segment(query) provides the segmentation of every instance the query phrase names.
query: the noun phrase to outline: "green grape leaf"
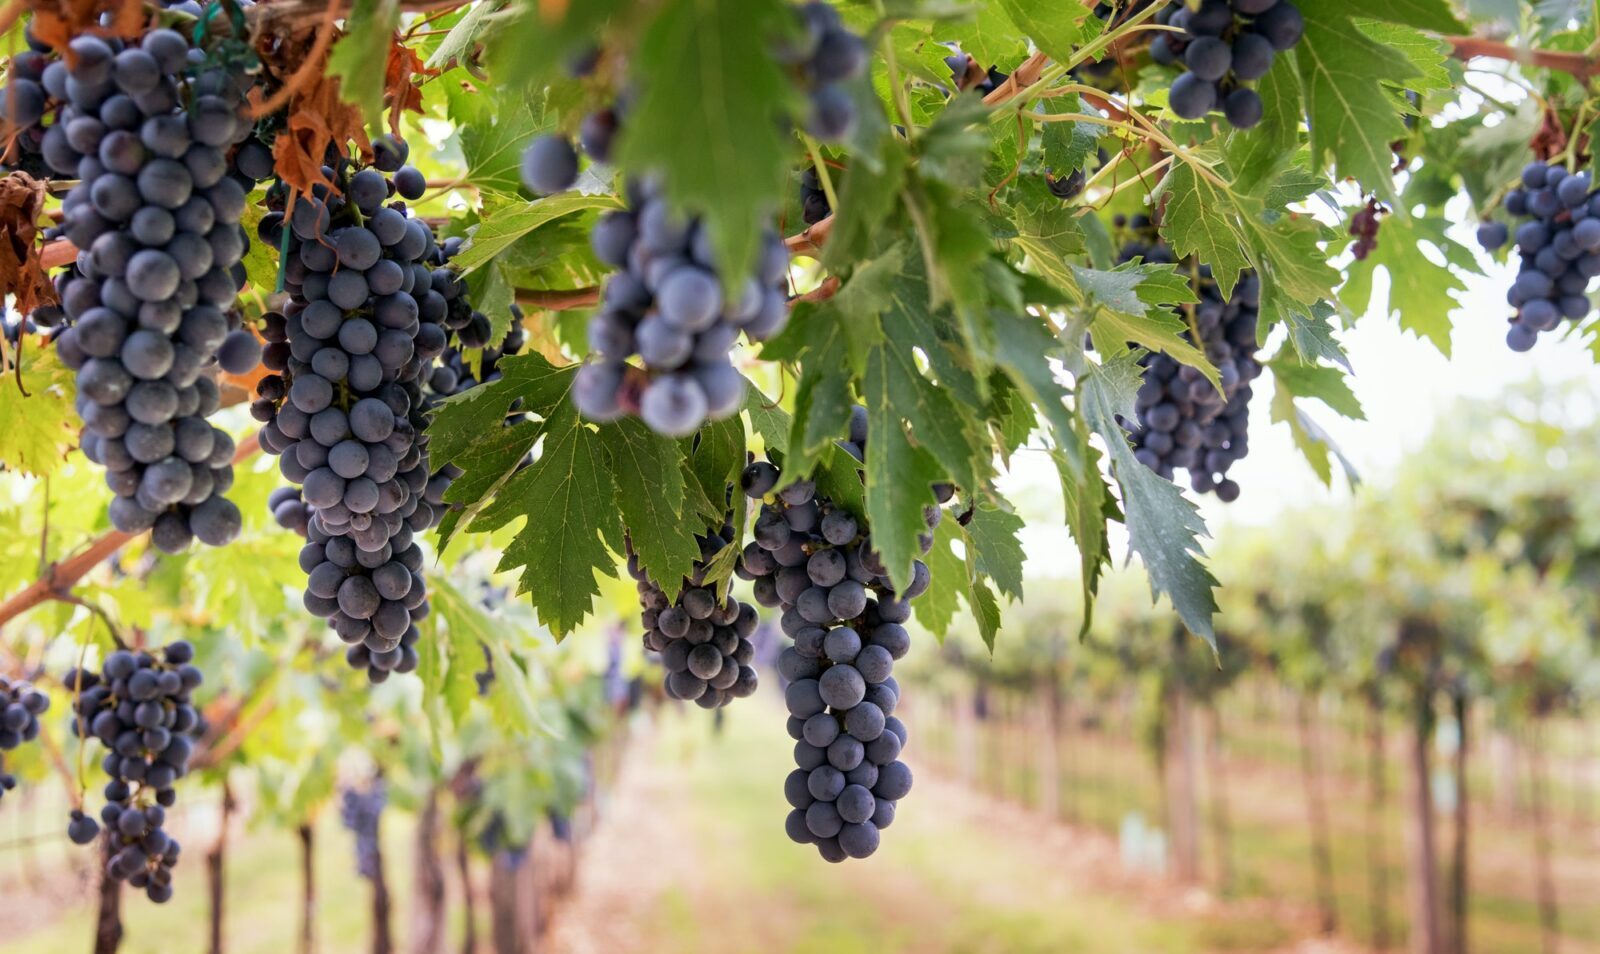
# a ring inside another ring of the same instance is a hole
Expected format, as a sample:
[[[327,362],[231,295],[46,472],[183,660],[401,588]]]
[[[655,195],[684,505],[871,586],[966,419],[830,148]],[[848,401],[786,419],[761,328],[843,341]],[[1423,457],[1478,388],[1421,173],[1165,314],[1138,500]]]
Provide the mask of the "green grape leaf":
[[[1229,136],[1226,146],[1228,161],[1235,174],[1235,187],[1245,193],[1253,193],[1266,184],[1274,181],[1299,150],[1301,120],[1304,110],[1299,82],[1291,56],[1278,56],[1269,71],[1255,86],[1263,102],[1264,114],[1262,121],[1253,129],[1236,131]]]
[[[1016,28],[1028,36],[1040,50],[1058,62],[1067,62],[1074,56],[1076,46],[1084,40],[1083,20],[1089,13],[1089,8],[1076,5],[1065,5],[1056,0],[998,0],[1000,5]]]
[[[381,128],[383,118],[383,104],[389,52],[399,23],[400,8],[397,0],[356,0],[346,19],[348,29],[335,43],[327,58],[326,74],[339,78],[339,93],[344,100],[358,107],[371,128]]]
[[[572,214],[592,209],[614,209],[622,207],[619,198],[607,195],[588,195],[574,192],[557,195],[531,202],[517,200],[495,203],[486,207],[478,224],[472,227],[469,239],[451,262],[463,275],[470,274],[497,257],[525,236],[542,227]]]
[[[1335,368],[1298,362],[1281,357],[1268,362],[1280,387],[1296,398],[1310,398],[1319,400],[1344,417],[1354,420],[1365,420],[1366,416],[1359,400],[1351,389],[1348,377]]]
[[[1447,235],[1448,220],[1429,216],[1383,216],[1376,246],[1363,261],[1354,261],[1346,268],[1347,280],[1340,292],[1341,303],[1359,315],[1378,308],[1397,317],[1401,327],[1432,343],[1445,357],[1451,354],[1452,311],[1460,304],[1456,297],[1465,293],[1466,288],[1457,271],[1478,272],[1473,252]],[[1374,277],[1381,267],[1389,276],[1387,301],[1379,293]]]
[[[39,344],[36,339],[28,339],[21,346],[8,343],[0,347],[0,427],[0,461],[6,468],[39,476],[47,476],[57,469],[77,442],[77,419],[74,402],[76,394],[74,374],[62,365],[54,348]],[[21,364],[20,375],[15,365],[7,367],[5,358]]]
[[[748,274],[769,216],[779,206],[788,156],[789,139],[778,119],[794,92],[789,80],[769,50],[770,41],[788,22],[789,8],[778,0],[668,0],[643,34],[630,65],[640,92],[618,142],[619,163],[627,170],[655,170],[662,176],[669,201],[703,216],[710,233],[721,273],[724,277]]]
[[[1352,4],[1346,0],[1303,0],[1298,4],[1306,20],[1305,36],[1293,53],[1300,70],[1310,131],[1311,157],[1319,167],[1330,154],[1340,177],[1350,177],[1388,199],[1396,198],[1392,169],[1394,159],[1390,144],[1406,135],[1398,106],[1382,85],[1386,82],[1402,84],[1420,74],[1404,52],[1382,44],[1365,34],[1352,20]]]
[[[1388,21],[1438,33],[1449,34],[1464,34],[1469,30],[1453,13],[1447,0],[1340,0],[1340,5],[1349,16],[1369,18]],[[1301,6],[1306,5],[1300,0]]]
[[[952,543],[959,540],[965,546],[965,532],[958,522],[948,515],[934,531],[934,544],[924,559],[930,570],[930,582],[928,590],[911,604],[919,624],[941,638],[947,633],[958,611],[968,580],[968,572],[964,557],[955,552]]]
[[[1337,458],[1352,486],[1360,484],[1359,473],[1323,429],[1298,406],[1294,393],[1284,377],[1275,373],[1275,389],[1270,407],[1272,422],[1288,424],[1295,445],[1324,486],[1332,486],[1332,458]]]
[[[1027,51],[1027,43],[1022,31],[999,3],[975,5],[972,9],[972,19],[966,23],[953,24],[944,32],[984,68],[995,66],[1009,72],[1010,65]]]
[[[605,25],[617,12],[634,5],[625,0],[584,0],[580,2],[515,4],[521,13],[503,24],[497,22],[489,38],[489,72],[515,96],[562,72],[575,56],[593,48]]]
[[[502,12],[508,0],[485,0],[470,6],[464,16],[453,25],[426,60],[425,66],[430,69],[442,69],[455,60],[471,53],[478,44],[491,36],[493,30],[507,20],[508,14]]]
[[[1013,600],[1021,600],[1023,596],[1023,567],[1025,556],[1018,535],[1024,526],[1024,521],[1016,513],[987,502],[975,505],[970,521],[965,528],[976,567],[981,575],[992,580],[1000,593]]]
[[[1105,363],[1086,376],[1081,387],[1081,410],[1092,429],[1104,440],[1109,450],[1116,478],[1121,490],[1131,550],[1141,558],[1149,576],[1153,595],[1166,595],[1186,626],[1216,648],[1212,619],[1217,610],[1213,589],[1219,584],[1201,561],[1200,538],[1209,535],[1196,507],[1174,484],[1147,468],[1135,458],[1117,416],[1134,419],[1134,397],[1140,382],[1140,370],[1131,354]]]
[[[685,510],[685,488],[679,442],[656,434],[637,419],[627,418],[599,429],[600,443],[605,447],[616,493],[614,506],[621,515],[641,567],[663,588],[669,599],[676,598],[684,576],[691,574],[700,553],[696,535],[706,527]]]
[[[893,377],[885,366],[890,361],[884,349],[875,349],[870,356],[865,386],[869,438],[866,453],[866,517],[872,530],[872,546],[880,555],[895,588],[903,592],[911,581],[914,561],[921,557],[917,538],[927,531],[922,508],[936,504],[930,485],[945,478],[938,461],[926,450],[909,442],[896,403],[889,390]]]

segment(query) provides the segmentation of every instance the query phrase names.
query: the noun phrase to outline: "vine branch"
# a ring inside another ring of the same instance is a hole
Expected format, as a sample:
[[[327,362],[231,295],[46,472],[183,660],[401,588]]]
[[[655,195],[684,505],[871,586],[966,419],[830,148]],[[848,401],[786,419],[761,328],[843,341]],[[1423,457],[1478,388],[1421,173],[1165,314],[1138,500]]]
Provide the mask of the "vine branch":
[[[1586,82],[1600,72],[1600,61],[1582,52],[1574,52],[1519,48],[1483,37],[1445,37],[1452,48],[1452,56],[1464,61],[1479,57],[1494,59],[1568,73]]]
[[[65,560],[50,564],[48,571],[0,605],[0,627],[24,613],[51,599],[77,603],[76,598],[69,598],[72,589],[86,575],[133,539],[135,535],[112,530],[103,534],[78,553]],[[260,447],[257,435],[253,434],[240,443],[233,458],[233,465],[241,464],[259,452]]]

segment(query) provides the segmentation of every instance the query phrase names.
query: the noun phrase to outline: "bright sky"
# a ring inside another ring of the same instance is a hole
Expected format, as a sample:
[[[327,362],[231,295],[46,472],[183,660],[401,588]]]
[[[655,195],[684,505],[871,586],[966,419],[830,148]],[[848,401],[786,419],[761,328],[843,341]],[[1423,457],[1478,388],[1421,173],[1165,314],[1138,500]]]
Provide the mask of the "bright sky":
[[[1446,359],[1428,343],[1400,330],[1397,321],[1381,313],[1370,314],[1339,336],[1356,372],[1351,385],[1367,413],[1367,421],[1348,421],[1312,402],[1307,411],[1328,431],[1368,484],[1386,483],[1400,459],[1424,441],[1441,412],[1461,397],[1489,398],[1534,375],[1550,383],[1584,379],[1600,395],[1600,370],[1581,341],[1545,335],[1530,353],[1516,354],[1505,345],[1506,291],[1517,269],[1480,257],[1487,276],[1465,276],[1464,304],[1454,312],[1454,358]],[[1273,385],[1263,381],[1252,404],[1251,455],[1230,472],[1243,488],[1240,500],[1228,506],[1209,495],[1201,498],[1202,512],[1214,535],[1224,534],[1229,523],[1264,524],[1286,509],[1319,501],[1348,499],[1350,491],[1340,477],[1331,490],[1323,486],[1292,444],[1287,426],[1270,423],[1268,405]],[[1076,575],[1077,553],[1063,525],[1057,476],[1042,455],[1023,453],[1001,486],[1028,522],[1024,534],[1029,576],[1059,577]],[[1475,223],[1464,203],[1449,209],[1457,225],[1452,237],[1476,250]],[[1118,563],[1126,553],[1125,536],[1112,542]],[[1388,290],[1380,274],[1378,288]]]

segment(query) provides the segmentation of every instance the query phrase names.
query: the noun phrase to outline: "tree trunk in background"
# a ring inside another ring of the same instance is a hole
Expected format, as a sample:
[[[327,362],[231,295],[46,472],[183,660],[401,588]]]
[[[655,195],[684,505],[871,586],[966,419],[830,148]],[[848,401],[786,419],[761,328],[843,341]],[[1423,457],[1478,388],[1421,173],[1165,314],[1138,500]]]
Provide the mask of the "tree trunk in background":
[[[546,851],[542,856],[537,831],[525,846],[524,860],[517,872],[518,893],[521,900],[517,912],[519,933],[522,937],[523,951],[527,954],[538,951],[543,937],[549,925],[553,897],[561,888],[554,880],[563,877],[554,857]],[[560,843],[550,838],[551,849],[559,849]]]
[[[1220,711],[1214,702],[1207,705],[1209,729],[1208,757],[1207,761],[1211,802],[1210,816],[1217,870],[1217,890],[1225,895],[1231,890],[1233,874],[1231,847],[1231,818],[1225,767],[1223,760],[1224,736]]]
[[[492,934],[495,954],[524,954],[521,947],[517,916],[517,867],[514,859],[509,852],[496,852],[492,859],[490,881],[490,891]]]
[[[224,939],[225,869],[228,831],[235,804],[231,787],[225,779],[222,785],[222,799],[219,825],[215,840],[205,857],[210,906],[209,947],[210,954],[223,954]]]
[[[415,870],[411,951],[415,954],[440,954],[444,948],[446,921],[446,892],[445,873],[439,847],[439,821],[438,788],[430,791],[417,823],[415,857],[413,863]]]
[[[315,949],[315,913],[316,909],[315,850],[314,828],[307,822],[299,825],[297,831],[301,852],[302,895],[301,900],[299,943],[299,954],[311,954]]]
[[[121,882],[109,875],[105,869],[114,853],[110,834],[102,835],[102,848],[99,875],[98,907],[93,954],[116,954],[123,936],[123,928],[120,918]]]
[[[1053,677],[1043,700],[1037,707],[1038,717],[1044,735],[1039,762],[1039,797],[1041,810],[1052,819],[1060,818],[1061,812],[1061,771],[1059,754],[1060,748],[1060,701],[1059,682]]]
[[[476,894],[473,883],[469,850],[464,834],[458,828],[456,861],[461,884],[464,918],[461,954],[477,954]]]
[[[1296,700],[1296,721],[1298,727],[1301,769],[1307,802],[1307,813],[1311,829],[1313,873],[1321,934],[1332,935],[1337,929],[1337,905],[1334,887],[1331,839],[1325,793],[1323,789],[1320,740],[1315,722],[1314,697],[1301,693]]]
[[[393,954],[394,948],[392,930],[392,902],[387,882],[381,837],[374,838],[373,855],[375,875],[371,880],[372,897],[371,901],[373,928],[372,948],[373,954]]]
[[[1555,954],[1560,948],[1558,909],[1551,860],[1551,850],[1545,772],[1546,771],[1542,720],[1536,717],[1529,742],[1528,761],[1530,780],[1530,796],[1535,835],[1536,884],[1540,917],[1542,950],[1547,954]]]
[[[1386,749],[1382,703],[1374,691],[1368,698],[1368,726],[1367,737],[1368,759],[1368,799],[1366,817],[1366,850],[1368,869],[1370,918],[1372,923],[1372,943],[1379,952],[1388,950],[1390,943],[1387,854],[1382,830],[1388,795]]]
[[[1415,702],[1414,723],[1407,769],[1411,810],[1410,854],[1408,876],[1412,909],[1410,930],[1412,954],[1446,954],[1439,915],[1434,809],[1430,773],[1430,750],[1434,732],[1434,718],[1431,695],[1418,691]]]
[[[1450,873],[1451,893],[1452,943],[1455,954],[1467,954],[1469,947],[1468,938],[1469,838],[1468,749],[1470,705],[1466,694],[1459,691],[1453,694],[1453,706],[1458,735],[1457,748],[1454,757],[1454,773],[1456,792],[1454,816],[1454,840]]]
[[[1492,786],[1495,812],[1502,818],[1513,817],[1518,809],[1518,772],[1515,737],[1503,728],[1497,727],[1491,731],[1488,750],[1492,777]]]
[[[1167,778],[1167,808],[1175,873],[1180,880],[1193,884],[1200,879],[1198,810],[1196,795],[1197,770],[1190,701],[1182,689],[1172,689],[1168,696],[1169,707],[1165,737],[1168,754],[1164,760]]]

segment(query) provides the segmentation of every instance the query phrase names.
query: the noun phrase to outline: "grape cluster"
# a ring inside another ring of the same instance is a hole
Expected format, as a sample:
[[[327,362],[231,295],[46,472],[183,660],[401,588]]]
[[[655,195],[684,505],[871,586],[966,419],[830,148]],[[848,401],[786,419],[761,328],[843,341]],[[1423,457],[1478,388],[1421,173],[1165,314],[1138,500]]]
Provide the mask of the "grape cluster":
[[[808,168],[801,175],[799,191],[802,219],[809,226],[829,217],[833,211],[828,201],[826,193],[823,189],[818,174],[814,168]]]
[[[342,791],[340,815],[342,825],[355,835],[357,871],[361,877],[372,880],[380,876],[381,858],[379,835],[382,812],[387,804],[386,788],[380,780],[364,791],[347,787]]]
[[[44,73],[58,58],[52,47],[35,36],[30,23],[24,30],[23,38],[28,48],[15,53],[9,60],[6,86],[0,93],[0,114],[7,144],[4,158],[7,170],[16,169],[38,178],[48,178],[51,172],[42,157],[43,140],[48,125],[53,124],[62,103],[44,87]]]
[[[420,551],[413,536],[433,525],[440,513],[423,498],[429,479],[421,378],[430,360],[444,351],[448,337],[442,325],[464,287],[449,270],[428,267],[436,248],[432,230],[390,199],[393,192],[414,200],[426,188],[419,172],[402,164],[404,151],[392,145],[375,153],[395,172],[393,182],[378,168],[357,169],[341,159],[323,169],[341,188],[298,197],[292,209],[270,212],[261,225],[263,240],[287,241],[285,283],[291,299],[282,312],[265,316],[263,364],[272,372],[261,379],[251,413],[261,422],[262,449],[279,456],[280,472],[299,488],[309,512],[301,565],[308,574],[305,607],[330,625],[348,646],[347,660],[379,683],[391,672],[411,672],[417,664],[415,620],[428,612]]]
[[[1380,216],[1388,211],[1384,206],[1375,199],[1369,199],[1364,207],[1352,216],[1348,231],[1356,240],[1350,247],[1355,260],[1364,261],[1377,248],[1379,231],[1381,226]]]
[[[49,708],[49,697],[23,681],[12,681],[0,676],[0,797],[16,786],[16,778],[5,771],[3,753],[37,738],[39,730],[38,717]]]
[[[1185,70],[1170,87],[1169,106],[1182,119],[1195,120],[1220,107],[1232,127],[1244,130],[1256,126],[1264,116],[1264,105],[1258,93],[1248,85],[1266,75],[1278,53],[1293,49],[1304,35],[1304,17],[1291,0],[1203,0],[1197,7],[1178,3],[1156,13],[1155,22],[1183,29],[1182,33],[1161,33],[1150,43],[1151,58],[1160,65],[1181,65]]]
[[[1507,343],[1513,351],[1526,352],[1534,346],[1540,333],[1555,330],[1564,318],[1577,322],[1587,317],[1592,308],[1587,293],[1592,280],[1600,274],[1600,194],[1593,190],[1589,172],[1571,173],[1564,167],[1536,160],[1523,168],[1520,187],[1510,191],[1503,200],[1506,213],[1521,220],[1513,235],[1520,258],[1520,272],[1506,295],[1508,303],[1516,310],[1507,333]],[[1487,221],[1478,228],[1477,238],[1485,250],[1496,251],[1513,237],[1505,222]]]
[[[861,38],[846,28],[834,7],[823,0],[814,0],[796,8],[800,24],[797,38],[779,49],[779,59],[794,68],[798,83],[809,99],[808,130],[821,141],[838,142],[848,139],[856,127],[858,119],[855,103],[845,84],[862,74],[866,64],[866,48]]]
[[[113,854],[107,866],[108,875],[145,891],[149,899],[160,904],[172,898],[171,870],[178,860],[181,846],[163,830],[166,809],[176,802],[175,782],[186,773],[195,742],[205,731],[205,723],[190,694],[202,683],[202,672],[192,663],[193,651],[189,643],[178,640],[157,653],[119,650],[108,655],[99,674],[77,669],[67,676],[67,688],[75,693],[74,735],[99,739],[109,750],[101,764],[111,779],[103,789],[107,802],[99,816],[112,841]],[[68,827],[68,836],[76,844],[88,844],[99,834],[99,824],[80,812],[74,812]]]
[[[740,481],[745,494],[762,502],[752,541],[743,552],[740,574],[754,581],[755,598],[764,606],[783,608],[781,627],[795,641],[779,655],[778,670],[788,683],[785,694],[797,768],[785,779],[785,794],[792,807],[785,824],[792,841],[814,845],[829,862],[868,857],[879,845],[879,831],[893,822],[896,802],[911,790],[911,771],[898,757],[907,737],[904,725],[892,715],[901,695],[892,664],[909,650],[910,601],[926,590],[930,580],[927,565],[916,560],[913,581],[904,594],[896,594],[861,520],[816,494],[813,482],[800,480],[775,493],[781,474],[770,462],[758,461],[747,466]],[[941,510],[929,506],[927,520],[930,529],[938,523]]]
[[[194,538],[216,546],[235,538],[242,522],[237,508],[222,496],[231,485],[233,442],[205,419],[219,407],[218,389],[205,373],[238,318],[232,309],[244,272],[240,263],[249,241],[240,225],[249,186],[230,166],[229,150],[250,138],[252,128],[244,113],[248,78],[233,67],[208,65],[206,55],[173,30],[155,29],[137,44],[85,35],[72,40],[69,57],[44,67],[42,87],[64,104],[41,140],[42,155],[55,172],[80,179],[63,199],[63,232],[80,251],[75,265],[56,280],[63,311],[72,324],[54,339],[63,362],[77,372],[77,406],[86,430],[81,445],[88,458],[104,465],[115,499],[110,507],[111,523],[124,532],[152,531],[152,542],[164,552],[178,552]]]
[[[637,584],[642,611],[645,650],[660,654],[666,672],[665,689],[672,698],[693,702],[705,709],[720,708],[736,698],[748,698],[758,688],[758,674],[751,664],[755,653],[750,638],[760,622],[756,607],[729,596],[719,601],[715,583],[707,584],[706,576],[711,560],[733,542],[736,533],[730,521],[713,533],[709,532],[697,536],[701,554],[691,575],[685,579],[675,600],[669,600],[661,586],[649,578],[629,546],[628,571]]]
[[[973,90],[985,97],[1007,81],[1010,75],[991,66],[984,70],[971,55],[957,49],[952,53],[944,58],[945,65],[950,69],[952,82],[958,90]]]
[[[268,509],[279,526],[294,532],[301,537],[307,537],[310,519],[314,511],[305,502],[300,488],[295,486],[277,487],[268,497]]]
[[[1228,299],[1223,299],[1207,265],[1195,267],[1195,290],[1201,300],[1193,307],[1193,327],[1198,329],[1201,340],[1197,343],[1220,374],[1222,394],[1195,368],[1181,364],[1166,354],[1153,353],[1142,356],[1143,380],[1136,399],[1137,422],[1127,422],[1136,459],[1169,480],[1178,467],[1188,471],[1192,488],[1199,493],[1214,492],[1224,503],[1237,500],[1241,487],[1226,475],[1234,463],[1248,455],[1248,425],[1252,383],[1259,375],[1257,329],[1260,286],[1254,273],[1245,273]],[[1148,218],[1139,215],[1130,223],[1135,235],[1120,249],[1119,262],[1171,263],[1175,258]]]
[[[592,358],[579,369],[573,387],[573,403],[588,418],[604,422],[635,412],[656,432],[674,437],[692,434],[707,419],[722,419],[736,412],[743,400],[743,380],[728,356],[741,331],[754,342],[768,339],[786,324],[788,315],[785,284],[790,257],[779,235],[770,231],[764,234],[755,275],[731,287],[728,295],[716,272],[710,236],[699,220],[676,217],[651,180],[636,180],[628,188],[631,210],[609,212],[595,223],[591,241],[599,260],[622,269],[607,280],[601,307],[587,326]],[[643,360],[644,370],[630,366],[626,360],[635,353]]]

